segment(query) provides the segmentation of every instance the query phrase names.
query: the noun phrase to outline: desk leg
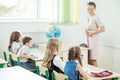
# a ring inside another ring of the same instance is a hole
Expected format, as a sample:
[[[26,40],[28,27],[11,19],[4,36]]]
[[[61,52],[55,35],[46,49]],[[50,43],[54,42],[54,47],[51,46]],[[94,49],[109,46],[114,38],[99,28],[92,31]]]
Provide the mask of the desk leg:
[[[88,64],[92,65],[91,64],[90,57],[90,50],[88,50]]]

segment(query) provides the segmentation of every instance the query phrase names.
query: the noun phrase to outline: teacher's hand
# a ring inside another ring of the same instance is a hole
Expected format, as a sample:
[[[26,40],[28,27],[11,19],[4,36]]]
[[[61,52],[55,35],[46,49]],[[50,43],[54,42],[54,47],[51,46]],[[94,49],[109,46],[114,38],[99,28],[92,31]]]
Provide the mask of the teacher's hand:
[[[95,34],[93,32],[89,32],[85,35],[87,35],[87,37],[91,37]]]

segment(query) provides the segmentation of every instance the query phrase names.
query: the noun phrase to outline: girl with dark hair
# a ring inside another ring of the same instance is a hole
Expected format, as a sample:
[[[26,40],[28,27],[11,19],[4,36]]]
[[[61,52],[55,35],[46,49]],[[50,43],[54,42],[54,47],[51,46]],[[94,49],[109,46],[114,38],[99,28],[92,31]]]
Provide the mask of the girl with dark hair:
[[[88,80],[88,76],[86,74],[82,69],[82,63],[80,58],[81,52],[80,48],[76,46],[77,47],[73,47],[69,49],[68,57],[68,61],[65,66],[64,71],[64,75],[65,73],[68,77],[68,80],[79,80],[80,73],[82,75],[85,80]]]
[[[20,33],[21,32],[15,31],[13,32],[11,33],[13,34],[11,34],[9,43],[8,50],[13,53],[17,54],[18,50],[21,48],[22,44],[21,45],[22,39],[22,37]]]

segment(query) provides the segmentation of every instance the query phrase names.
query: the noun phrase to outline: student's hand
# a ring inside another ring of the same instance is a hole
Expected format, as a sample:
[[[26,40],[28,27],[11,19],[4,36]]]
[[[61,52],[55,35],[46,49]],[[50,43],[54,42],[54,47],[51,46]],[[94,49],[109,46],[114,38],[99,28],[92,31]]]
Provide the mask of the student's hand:
[[[31,59],[37,59],[39,57],[31,56]]]

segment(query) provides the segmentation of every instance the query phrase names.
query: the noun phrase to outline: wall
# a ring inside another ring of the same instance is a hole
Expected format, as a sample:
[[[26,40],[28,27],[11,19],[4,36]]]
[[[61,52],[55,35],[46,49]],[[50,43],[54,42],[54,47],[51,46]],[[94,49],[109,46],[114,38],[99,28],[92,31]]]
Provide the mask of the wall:
[[[9,37],[12,31],[17,30],[21,31],[22,33],[31,32],[42,32],[46,31],[46,29],[48,25],[48,23],[44,22],[0,22],[0,56],[3,57],[3,51],[7,50],[8,43],[9,41]],[[60,25],[62,34],[60,38],[63,42],[63,44],[70,45],[78,45],[82,42],[86,42],[86,38],[84,32],[84,25],[83,25],[85,21],[86,10],[85,5],[86,7],[86,2],[88,2],[88,0],[82,0],[80,1],[79,10],[80,8],[79,14],[80,14],[79,18],[80,24],[76,25]],[[101,52],[99,56],[98,62],[100,67],[101,67],[115,71],[120,73],[120,69],[119,71],[120,65],[118,61],[120,61],[120,56],[119,52],[120,54],[120,50],[119,48],[115,48],[101,45]],[[102,40],[107,39],[102,36],[106,34],[106,32],[101,35]],[[116,27],[120,29],[119,26],[116,26]],[[39,38],[41,37],[39,36],[35,36]],[[111,37],[112,39],[110,40],[113,40],[112,35]],[[104,0],[99,0],[102,1]],[[111,0],[114,1],[116,0]],[[110,14],[109,12],[108,14]],[[107,16],[106,14],[105,16]],[[107,14],[107,11],[106,12]],[[107,28],[106,29],[107,31]]]

